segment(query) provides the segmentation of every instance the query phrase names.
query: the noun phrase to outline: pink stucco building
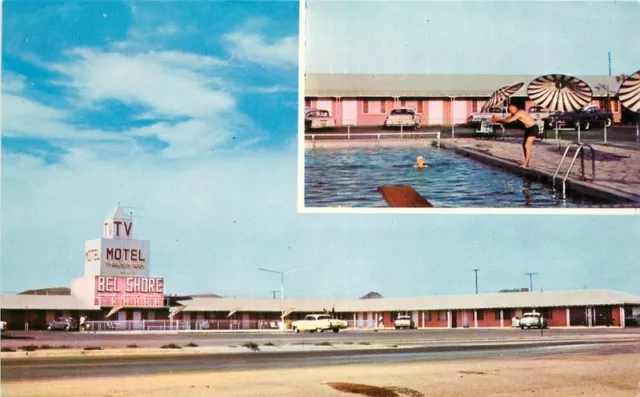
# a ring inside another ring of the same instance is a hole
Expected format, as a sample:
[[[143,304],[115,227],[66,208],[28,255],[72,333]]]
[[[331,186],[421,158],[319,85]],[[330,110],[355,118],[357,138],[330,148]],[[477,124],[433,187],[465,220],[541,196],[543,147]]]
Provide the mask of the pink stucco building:
[[[519,106],[528,108],[534,103],[527,98],[526,89],[530,81],[539,76],[513,75],[405,75],[321,74],[307,74],[305,80],[305,107],[310,107],[328,110],[339,126],[381,126],[392,108],[399,106],[407,106],[416,109],[422,116],[422,125],[442,125],[463,124],[472,113],[478,111],[494,91],[503,86],[524,82],[524,86],[511,97],[511,101]],[[619,122],[621,118],[621,109],[616,94],[620,85],[615,76],[577,76],[590,85],[594,93],[592,104],[598,105],[603,109],[608,109],[607,102],[611,103],[610,109],[614,114],[614,122]]]

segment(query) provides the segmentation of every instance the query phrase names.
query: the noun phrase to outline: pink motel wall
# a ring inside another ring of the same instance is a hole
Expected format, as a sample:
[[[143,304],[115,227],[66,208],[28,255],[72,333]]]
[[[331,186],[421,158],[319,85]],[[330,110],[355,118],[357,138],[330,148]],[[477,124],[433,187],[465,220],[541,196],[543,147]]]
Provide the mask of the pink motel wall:
[[[387,116],[393,108],[403,106],[410,107],[416,110],[421,116],[423,126],[434,125],[441,125],[464,124],[472,113],[477,112],[486,102],[486,98],[412,98],[402,99],[379,98],[305,98],[305,107],[328,110],[339,126],[382,126]],[[611,99],[611,110],[614,114],[614,122],[621,122],[621,109],[617,99]],[[513,99],[527,108],[534,105],[533,101],[523,98]],[[593,99],[591,104],[604,108],[606,99]]]

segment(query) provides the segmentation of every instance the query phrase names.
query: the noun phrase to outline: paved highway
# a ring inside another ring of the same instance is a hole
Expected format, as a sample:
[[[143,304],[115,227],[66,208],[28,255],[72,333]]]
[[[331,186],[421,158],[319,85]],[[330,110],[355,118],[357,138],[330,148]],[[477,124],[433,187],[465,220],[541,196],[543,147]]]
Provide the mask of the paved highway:
[[[113,356],[33,357],[2,359],[1,382],[15,382],[65,378],[139,376],[162,373],[201,372],[293,368],[372,363],[395,363],[412,361],[453,360],[472,358],[492,359],[501,357],[522,358],[540,355],[563,355],[578,352],[592,351],[607,346],[611,352],[634,351],[640,354],[640,342],[622,343],[613,341],[595,344],[588,341],[575,342],[541,342],[533,346],[529,343],[519,343],[508,345],[497,343],[488,345],[460,346],[423,347],[400,349],[338,350],[280,352],[244,352],[210,354],[206,353],[184,354]]]

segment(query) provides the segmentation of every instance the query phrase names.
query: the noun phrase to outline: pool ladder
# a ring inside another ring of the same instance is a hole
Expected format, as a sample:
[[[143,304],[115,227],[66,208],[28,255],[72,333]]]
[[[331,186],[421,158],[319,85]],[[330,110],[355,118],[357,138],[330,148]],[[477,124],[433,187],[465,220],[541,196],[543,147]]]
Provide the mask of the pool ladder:
[[[582,179],[585,180],[584,153],[584,149],[585,147],[589,148],[591,152],[592,168],[592,177],[591,182],[595,181],[596,174],[595,169],[595,151],[591,145],[578,142],[573,142],[568,144],[565,150],[561,160],[557,168],[553,177],[553,186],[555,191],[556,178],[565,159],[569,151],[574,145],[578,146],[576,151],[570,164],[562,180],[562,186],[563,198],[566,197],[566,181],[577,158],[580,153],[581,157],[581,169]]]

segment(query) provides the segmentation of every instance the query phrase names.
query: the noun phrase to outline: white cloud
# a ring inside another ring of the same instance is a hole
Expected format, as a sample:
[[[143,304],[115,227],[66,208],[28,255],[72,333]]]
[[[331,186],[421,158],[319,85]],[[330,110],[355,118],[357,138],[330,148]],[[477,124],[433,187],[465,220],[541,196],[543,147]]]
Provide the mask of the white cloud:
[[[25,82],[26,78],[24,76],[11,72],[2,72],[2,81],[1,88],[3,93],[21,93],[26,86]]]
[[[199,69],[217,64],[215,59],[202,56],[172,52],[157,53],[152,52],[130,55],[114,52],[104,52],[80,47],[71,52],[75,56],[71,62],[53,65],[53,69],[67,76],[65,84],[77,90],[79,96],[90,102],[98,102],[108,100],[117,100],[130,104],[140,104],[150,108],[152,112],[164,116],[207,117],[214,113],[233,110],[236,100],[227,93],[210,89],[207,74],[197,73]]]
[[[3,136],[71,140],[122,140],[127,138],[95,129],[80,129],[64,121],[68,115],[66,111],[47,106],[23,96],[12,94],[3,94],[2,99],[2,132]]]
[[[241,31],[236,31],[226,35],[225,39],[229,44],[233,59],[239,59],[270,66],[281,67],[295,67],[298,62],[298,36],[287,36],[276,40],[271,43],[267,42],[264,36],[256,33]]]

